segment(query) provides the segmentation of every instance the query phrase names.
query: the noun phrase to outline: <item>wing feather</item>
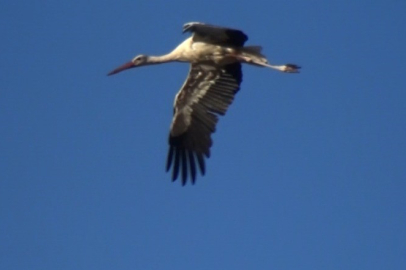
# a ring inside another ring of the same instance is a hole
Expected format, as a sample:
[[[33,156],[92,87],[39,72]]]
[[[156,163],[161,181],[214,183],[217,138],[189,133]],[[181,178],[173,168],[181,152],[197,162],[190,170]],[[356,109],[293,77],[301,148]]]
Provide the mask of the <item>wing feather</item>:
[[[173,177],[172,179],[173,181],[177,179],[179,170],[179,167],[180,163],[179,165],[180,154],[181,148],[176,147],[175,150],[175,159],[174,164]]]
[[[193,184],[195,183],[196,175],[195,159],[194,156],[193,151],[188,150],[188,155],[190,167],[191,180]]]
[[[181,152],[182,168],[182,184],[184,185],[186,184],[187,176],[187,164],[186,149],[182,149]]]
[[[203,176],[205,173],[205,165],[204,158],[202,154],[203,153],[197,152],[196,155],[198,162],[201,173]]]
[[[190,32],[194,33],[193,38],[194,41],[202,41],[208,43],[219,45],[223,45],[231,46],[242,47],[248,39],[247,35],[240,30],[229,28],[217,26],[196,22],[186,23],[183,27],[183,33]]]
[[[169,137],[169,149],[166,167],[167,172],[173,167],[172,178],[174,182],[178,177],[180,172],[182,183],[184,186],[190,176],[191,182],[195,183],[197,170],[196,165],[196,160],[201,174],[205,175],[205,160],[203,156],[210,157],[210,148],[212,144],[211,134],[216,131],[216,125],[218,121],[218,115],[224,115],[239,89],[242,80],[241,63],[234,63],[219,67],[214,65],[193,63],[191,66],[188,77],[180,91],[175,98],[174,110],[174,114]]]

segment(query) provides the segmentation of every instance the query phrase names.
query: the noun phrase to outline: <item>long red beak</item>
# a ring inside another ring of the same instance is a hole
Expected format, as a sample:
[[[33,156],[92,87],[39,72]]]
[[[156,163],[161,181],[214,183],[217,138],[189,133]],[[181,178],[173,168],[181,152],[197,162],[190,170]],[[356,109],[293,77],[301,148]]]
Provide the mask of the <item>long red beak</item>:
[[[128,69],[136,67],[133,62],[129,61],[131,62],[126,63],[110,72],[110,73],[107,74],[108,76],[113,75],[122,71]]]

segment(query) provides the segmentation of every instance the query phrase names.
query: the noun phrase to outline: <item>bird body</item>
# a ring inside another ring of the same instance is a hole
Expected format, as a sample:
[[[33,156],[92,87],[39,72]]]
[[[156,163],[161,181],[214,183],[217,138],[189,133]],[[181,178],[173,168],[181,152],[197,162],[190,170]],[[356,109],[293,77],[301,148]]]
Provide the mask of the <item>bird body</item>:
[[[235,47],[231,46],[223,46],[200,41],[194,42],[193,36],[188,38],[176,47],[173,51],[168,54],[173,61],[195,63],[212,62],[219,66],[237,62],[254,63],[251,61],[255,60],[254,64],[256,63],[259,65],[268,63],[266,59],[260,52],[262,48],[259,46]]]
[[[173,167],[172,180],[176,180],[180,172],[183,186],[187,181],[189,175],[191,182],[195,183],[196,176],[198,169],[203,176],[205,172],[205,158],[210,157],[210,148],[212,144],[211,135],[215,130],[219,115],[224,115],[239,89],[242,79],[241,62],[262,67],[266,67],[289,73],[297,73],[300,67],[294,64],[276,65],[269,64],[265,56],[261,54],[261,46],[243,46],[248,37],[242,31],[234,29],[193,22],[184,25],[183,32],[190,32],[194,33],[168,54],[160,56],[154,56],[138,55],[129,62],[117,68],[107,75],[112,75],[124,70],[140,66],[170,62],[190,62],[190,70],[187,78],[180,90],[175,97],[173,119],[170,129],[169,140],[169,149],[166,169]]]

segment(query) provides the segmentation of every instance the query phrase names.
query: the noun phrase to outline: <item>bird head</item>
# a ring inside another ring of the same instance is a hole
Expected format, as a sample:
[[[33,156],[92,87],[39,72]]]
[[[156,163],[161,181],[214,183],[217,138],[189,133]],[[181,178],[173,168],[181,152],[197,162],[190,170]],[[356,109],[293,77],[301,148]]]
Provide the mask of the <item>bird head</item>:
[[[134,68],[140,66],[142,66],[148,64],[148,56],[144,55],[139,55],[135,57],[131,60],[131,61],[124,64],[115,69],[109,73],[107,74],[109,75],[113,75],[127,69]]]

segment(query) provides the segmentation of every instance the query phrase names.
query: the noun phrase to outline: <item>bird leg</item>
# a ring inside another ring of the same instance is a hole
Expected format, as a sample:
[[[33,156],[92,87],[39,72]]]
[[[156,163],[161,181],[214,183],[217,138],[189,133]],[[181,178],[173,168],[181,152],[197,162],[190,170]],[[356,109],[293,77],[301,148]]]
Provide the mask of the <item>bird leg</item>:
[[[263,64],[263,66],[271,68],[287,73],[299,73],[300,66],[293,64],[277,65]]]
[[[276,65],[272,65],[267,62],[265,62],[259,61],[250,57],[245,56],[241,55],[235,55],[235,56],[238,61],[250,64],[259,66],[266,67],[278,70],[282,72],[289,73],[299,73],[300,66],[294,64]]]

